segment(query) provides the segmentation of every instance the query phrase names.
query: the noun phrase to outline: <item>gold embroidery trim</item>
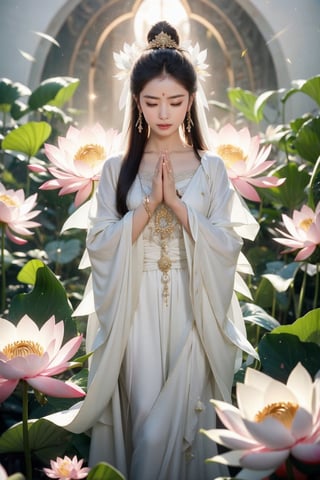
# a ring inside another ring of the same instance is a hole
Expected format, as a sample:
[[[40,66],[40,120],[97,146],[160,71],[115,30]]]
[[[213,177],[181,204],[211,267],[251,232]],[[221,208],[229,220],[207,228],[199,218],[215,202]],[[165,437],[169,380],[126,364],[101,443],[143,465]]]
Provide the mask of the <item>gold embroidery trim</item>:
[[[163,289],[162,295],[166,306],[168,306],[169,290],[169,283],[170,279],[169,274],[172,264],[170,257],[168,255],[168,245],[167,241],[174,231],[175,225],[173,212],[166,207],[166,206],[162,204],[158,207],[154,213],[154,217],[155,231],[160,237],[161,242],[160,244],[161,248],[161,252],[160,257],[158,261],[158,265],[159,269],[162,273],[162,277]]]

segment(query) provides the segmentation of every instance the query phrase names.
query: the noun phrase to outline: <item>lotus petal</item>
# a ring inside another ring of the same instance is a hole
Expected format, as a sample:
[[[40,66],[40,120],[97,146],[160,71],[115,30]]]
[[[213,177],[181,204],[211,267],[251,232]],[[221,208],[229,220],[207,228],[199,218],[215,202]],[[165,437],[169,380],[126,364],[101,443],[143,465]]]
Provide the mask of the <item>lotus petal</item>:
[[[54,378],[42,376],[27,379],[27,381],[34,389],[38,390],[46,395],[63,398],[69,398],[82,397],[86,394],[81,388],[74,384],[65,382]]]
[[[285,449],[281,450],[247,451],[241,458],[241,466],[253,470],[261,470],[272,469],[273,471],[284,462],[287,458],[291,450]]]

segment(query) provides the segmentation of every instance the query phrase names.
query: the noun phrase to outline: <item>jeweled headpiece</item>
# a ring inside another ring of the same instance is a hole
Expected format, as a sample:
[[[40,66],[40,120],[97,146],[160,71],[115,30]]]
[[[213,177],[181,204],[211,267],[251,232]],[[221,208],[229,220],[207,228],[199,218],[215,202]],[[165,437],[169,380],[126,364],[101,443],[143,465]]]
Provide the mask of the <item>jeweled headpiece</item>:
[[[155,36],[153,40],[148,43],[147,49],[158,49],[165,48],[174,49],[178,49],[178,44],[174,41],[170,35],[162,31],[160,33]]]

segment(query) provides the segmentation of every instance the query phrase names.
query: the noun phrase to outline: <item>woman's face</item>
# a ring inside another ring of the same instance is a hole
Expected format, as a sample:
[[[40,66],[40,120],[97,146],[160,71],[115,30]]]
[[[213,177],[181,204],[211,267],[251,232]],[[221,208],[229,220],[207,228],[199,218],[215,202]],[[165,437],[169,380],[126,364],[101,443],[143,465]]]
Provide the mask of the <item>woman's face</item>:
[[[170,75],[163,75],[148,82],[142,90],[139,97],[139,105],[145,119],[150,128],[151,132],[161,136],[166,137],[175,133],[183,122],[187,112],[192,104],[193,96],[191,97],[186,89]]]

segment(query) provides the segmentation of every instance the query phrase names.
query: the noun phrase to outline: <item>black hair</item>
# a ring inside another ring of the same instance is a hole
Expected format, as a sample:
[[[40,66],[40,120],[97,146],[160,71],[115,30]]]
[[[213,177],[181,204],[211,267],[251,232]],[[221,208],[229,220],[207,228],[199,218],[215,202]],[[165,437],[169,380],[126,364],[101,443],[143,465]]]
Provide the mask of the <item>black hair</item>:
[[[136,101],[145,85],[151,80],[165,73],[170,75],[188,91],[190,96],[196,92],[197,84],[197,76],[194,67],[183,51],[179,47],[179,37],[175,28],[165,21],[161,21],[154,25],[150,30],[147,37],[148,43],[152,42],[158,34],[163,32],[170,36],[172,41],[176,43],[176,48],[153,47],[145,50],[136,62],[132,69],[130,82],[131,94],[131,116],[129,124],[127,149],[124,155],[117,186],[116,199],[116,203],[119,214],[123,216],[128,210],[127,203],[127,196],[138,172],[141,160],[148,137],[148,127],[145,121],[143,121],[141,134],[137,131],[136,125],[139,114],[139,110]],[[200,130],[195,103],[193,101],[190,110],[191,118],[193,123],[190,133],[186,128],[186,120],[185,118],[183,129],[186,142],[192,146],[196,156],[200,159],[199,151],[207,149]]]

